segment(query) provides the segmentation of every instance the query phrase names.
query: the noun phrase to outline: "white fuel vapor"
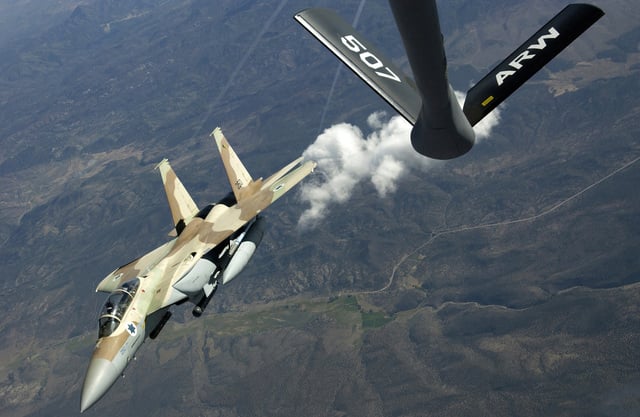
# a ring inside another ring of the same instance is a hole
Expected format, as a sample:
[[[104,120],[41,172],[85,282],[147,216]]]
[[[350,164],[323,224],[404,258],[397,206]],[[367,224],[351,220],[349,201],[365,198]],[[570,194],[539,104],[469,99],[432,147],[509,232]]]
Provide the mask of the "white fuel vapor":
[[[358,184],[367,180],[373,185],[379,197],[384,198],[396,191],[398,181],[411,170],[427,171],[436,164],[442,162],[422,156],[413,149],[410,142],[411,125],[402,116],[395,116],[385,121],[385,112],[375,112],[368,117],[367,123],[371,133],[365,136],[359,127],[346,123],[337,124],[328,128],[304,151],[303,156],[306,160],[314,160],[318,164],[316,171],[320,174],[302,184],[300,193],[302,201],[310,203],[310,207],[303,212],[298,222],[298,226],[304,229],[315,227],[326,217],[332,205],[346,202]],[[476,143],[489,136],[493,128],[499,123],[500,111],[496,109],[475,126]],[[465,95],[456,91],[456,95],[462,106]]]

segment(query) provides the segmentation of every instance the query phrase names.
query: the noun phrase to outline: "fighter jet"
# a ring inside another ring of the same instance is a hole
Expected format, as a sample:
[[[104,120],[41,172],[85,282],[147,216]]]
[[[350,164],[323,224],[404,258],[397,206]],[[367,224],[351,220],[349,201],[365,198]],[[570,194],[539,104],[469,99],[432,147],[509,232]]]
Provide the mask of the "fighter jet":
[[[332,10],[317,8],[303,10],[293,17],[414,126],[411,132],[411,142],[416,151],[426,156],[437,159],[450,159],[463,155],[471,149],[475,140],[473,127],[561,51],[604,15],[603,11],[595,6],[584,4],[571,4],[559,13],[468,91],[463,109],[458,103],[447,77],[447,63],[435,0],[389,0],[393,15],[401,36],[415,81],[406,75],[350,25]]]
[[[145,255],[115,270],[100,282],[96,290],[110,293],[99,316],[98,339],[84,381],[81,400],[81,413],[101,398],[120,376],[147,337],[155,339],[171,315],[170,306],[188,301],[194,303],[193,316],[200,316],[215,293],[219,283],[227,284],[247,265],[263,235],[264,221],[261,215],[263,211],[313,171],[316,165],[312,160],[304,162],[301,156],[265,180],[252,178],[220,130],[216,128],[212,133],[221,156],[232,190],[227,196],[218,202],[199,209],[165,158],[157,166],[163,181],[175,227],[172,232],[176,237]]]

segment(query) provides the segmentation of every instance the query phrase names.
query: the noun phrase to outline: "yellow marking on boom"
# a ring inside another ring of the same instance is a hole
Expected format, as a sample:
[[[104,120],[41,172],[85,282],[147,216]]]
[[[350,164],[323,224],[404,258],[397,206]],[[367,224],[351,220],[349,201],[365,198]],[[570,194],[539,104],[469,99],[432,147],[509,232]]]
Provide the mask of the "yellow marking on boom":
[[[493,102],[494,97],[492,96],[490,96],[484,100],[484,101],[480,104],[484,107],[488,105],[492,100]]]

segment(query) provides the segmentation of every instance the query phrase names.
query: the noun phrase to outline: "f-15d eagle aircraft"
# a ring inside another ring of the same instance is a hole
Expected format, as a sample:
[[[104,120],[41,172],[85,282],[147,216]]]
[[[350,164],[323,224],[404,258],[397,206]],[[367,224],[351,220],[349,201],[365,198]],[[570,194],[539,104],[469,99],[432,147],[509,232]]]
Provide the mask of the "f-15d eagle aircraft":
[[[123,372],[129,362],[147,337],[155,338],[171,316],[169,309],[172,305],[190,301],[195,304],[193,316],[200,316],[214,294],[219,282],[228,283],[244,268],[262,239],[263,223],[260,213],[312,172],[316,164],[312,161],[303,162],[302,157],[295,160],[266,179],[253,180],[218,127],[213,133],[233,192],[217,203],[199,210],[166,159],[158,164],[174,222],[177,237],[143,256],[115,270],[100,282],[96,290],[110,293],[99,317],[99,337],[84,380],[81,402],[81,413],[101,398]]]
[[[447,78],[447,63],[435,0],[389,0],[396,24],[400,32],[415,81],[407,76],[350,25],[334,12],[327,9],[314,8],[303,10],[293,17],[414,126],[411,132],[411,142],[416,151],[428,157],[439,159],[451,159],[462,155],[469,151],[474,144],[475,136],[472,126],[476,124],[601,17],[605,13],[595,6],[584,4],[572,4],[566,7],[467,92],[464,108],[460,108]]]

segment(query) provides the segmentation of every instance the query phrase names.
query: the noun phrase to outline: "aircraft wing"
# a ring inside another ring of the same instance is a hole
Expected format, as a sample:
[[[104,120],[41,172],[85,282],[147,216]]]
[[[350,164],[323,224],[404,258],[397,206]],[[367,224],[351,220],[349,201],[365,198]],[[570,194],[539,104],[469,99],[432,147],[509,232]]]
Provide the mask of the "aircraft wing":
[[[292,188],[313,171],[317,163],[298,158],[279,170],[265,181],[261,180],[253,180],[223,135],[220,129],[216,129],[213,133],[233,191],[238,202],[230,206],[223,202],[213,205],[206,217],[196,216],[197,207],[167,161],[163,160],[158,166],[160,170],[178,234],[177,238],[170,241],[139,258],[118,268],[101,281],[95,291],[112,292],[124,283],[137,277],[153,282],[148,315],[176,302],[171,289],[174,284],[188,273],[204,255],[228,238]]]
[[[181,232],[175,243],[164,256],[159,267],[153,270],[159,276],[149,279],[157,279],[157,288],[168,289],[193,267],[200,258],[221,243],[291,189],[314,170],[316,163],[312,161],[303,162],[301,158],[296,159],[265,180],[252,180],[250,176],[220,130],[216,129],[212,134],[215,138],[232,187],[238,200],[236,204],[229,206],[222,203],[215,204],[205,218],[194,217]],[[156,294],[149,314],[168,305],[165,294],[162,290]]]
[[[144,275],[162,260],[171,250],[176,242],[175,238],[145,255],[118,268],[102,280],[97,287],[95,291],[106,292],[111,292],[118,288],[123,283],[140,276]]]
[[[276,173],[263,182],[260,189],[245,197],[235,205],[228,208],[218,205],[213,208],[207,217],[201,231],[202,242],[208,250],[221,242],[238,229],[243,226],[291,189],[314,170],[316,163],[312,161],[301,162],[301,157]]]
[[[222,242],[232,234],[247,223],[281,197],[314,170],[316,163],[312,161],[301,162],[301,157],[286,166],[263,182],[258,190],[248,195],[244,196],[242,200],[230,207],[220,204],[215,205],[204,220],[197,218],[192,219],[193,227],[189,226],[179,237],[177,248],[183,253],[176,259],[185,259],[175,271],[169,273],[171,280],[179,278],[183,272],[188,271],[201,256]]]
[[[315,162],[309,161],[303,163],[303,158],[301,157],[291,162],[264,181],[260,178],[254,181],[243,164],[224,136],[220,128],[216,128],[211,134],[215,140],[232,189],[236,198],[238,206],[258,210],[247,221],[276,200],[310,173],[316,166]],[[258,208],[263,203],[264,207]],[[268,199],[269,203],[265,204]]]

